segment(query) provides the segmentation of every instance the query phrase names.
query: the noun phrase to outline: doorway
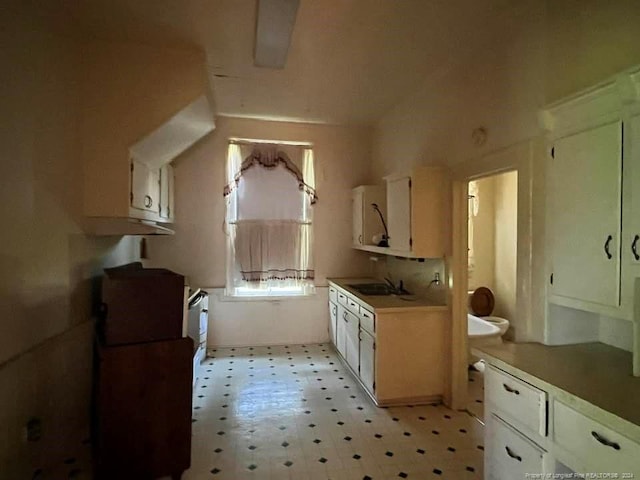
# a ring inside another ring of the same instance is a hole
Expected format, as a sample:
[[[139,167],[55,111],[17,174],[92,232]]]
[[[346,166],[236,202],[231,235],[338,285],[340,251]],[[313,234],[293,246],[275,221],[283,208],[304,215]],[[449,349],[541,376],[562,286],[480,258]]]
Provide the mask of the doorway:
[[[513,334],[514,341],[541,341],[544,312],[543,294],[546,287],[544,265],[533,266],[532,261],[534,248],[540,256],[544,250],[544,202],[532,202],[533,190],[544,191],[544,168],[547,150],[544,142],[537,140],[527,140],[462,163],[452,168],[452,254],[448,262],[448,278],[447,282],[452,315],[451,332],[451,380],[447,402],[456,410],[467,410],[468,380],[468,307],[469,299],[468,262],[469,182],[510,172],[517,172],[517,198],[513,206],[517,211],[515,284],[515,310],[517,317],[511,322],[509,335]]]
[[[518,190],[518,172],[513,170],[506,172],[483,177],[468,182],[467,225],[467,274],[468,312],[475,316],[468,324],[469,340],[469,348],[485,345],[496,345],[513,338],[513,330],[511,326],[517,315],[516,307]],[[483,389],[484,381],[484,362],[469,352],[468,365],[467,410],[482,420],[484,419]]]

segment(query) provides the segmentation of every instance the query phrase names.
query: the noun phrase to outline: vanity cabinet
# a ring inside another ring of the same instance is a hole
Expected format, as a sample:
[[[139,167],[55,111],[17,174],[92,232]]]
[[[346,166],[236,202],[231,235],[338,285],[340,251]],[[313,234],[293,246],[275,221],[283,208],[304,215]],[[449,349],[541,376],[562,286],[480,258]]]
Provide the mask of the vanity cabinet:
[[[364,185],[356,187],[352,191],[352,205],[353,221],[352,246],[374,245],[373,236],[379,234],[384,234],[385,230],[379,215],[372,206],[374,203],[378,205],[386,220],[386,208],[385,187],[374,185]]]
[[[390,250],[396,255],[411,257],[432,258],[442,258],[449,252],[450,210],[451,191],[448,170],[442,167],[417,167],[409,173],[386,176],[387,209]]]
[[[446,306],[428,307],[405,307],[377,308],[342,286],[331,282],[329,288],[329,303],[330,331],[335,306],[337,313],[336,337],[331,339],[343,362],[378,406],[440,402],[444,392],[446,324],[448,310]]]

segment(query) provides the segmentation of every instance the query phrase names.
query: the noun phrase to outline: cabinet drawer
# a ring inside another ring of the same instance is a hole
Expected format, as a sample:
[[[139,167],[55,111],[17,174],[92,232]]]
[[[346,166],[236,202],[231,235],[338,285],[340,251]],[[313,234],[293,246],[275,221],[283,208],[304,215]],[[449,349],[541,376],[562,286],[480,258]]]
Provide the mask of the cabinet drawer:
[[[547,393],[509,374],[489,365],[486,371],[485,390],[486,402],[491,404],[499,414],[503,413],[531,431],[546,437],[547,431]]]
[[[376,334],[375,333],[375,318],[374,313],[370,311],[361,306],[360,309],[360,327],[372,335]]]
[[[337,293],[337,302],[342,305],[353,313],[357,315],[359,314],[359,305],[354,299],[338,290]]]
[[[507,480],[526,478],[526,474],[538,474],[543,472],[543,456],[545,451],[498,417],[492,414],[488,420],[487,431],[487,463],[488,477]]]
[[[330,286],[329,289],[329,300],[334,303],[337,303],[337,289],[334,287]]]
[[[607,472],[640,474],[640,445],[619,434],[558,401],[554,401],[553,424],[553,436],[556,444],[582,461],[589,471],[602,473]]]

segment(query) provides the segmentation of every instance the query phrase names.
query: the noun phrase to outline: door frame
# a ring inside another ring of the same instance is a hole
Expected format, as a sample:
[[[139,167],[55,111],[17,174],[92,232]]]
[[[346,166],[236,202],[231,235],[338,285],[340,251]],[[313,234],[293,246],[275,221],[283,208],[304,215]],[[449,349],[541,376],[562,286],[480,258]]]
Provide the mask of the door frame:
[[[449,403],[452,409],[466,410],[467,384],[467,348],[468,256],[468,183],[473,180],[514,170],[518,172],[516,306],[518,317],[512,321],[516,341],[543,341],[544,335],[546,269],[544,253],[545,242],[544,231],[544,189],[546,154],[545,140],[524,141],[483,155],[452,167],[452,255],[449,261],[448,293],[452,316],[451,341],[451,375]],[[537,264],[533,265],[533,258],[538,258]]]

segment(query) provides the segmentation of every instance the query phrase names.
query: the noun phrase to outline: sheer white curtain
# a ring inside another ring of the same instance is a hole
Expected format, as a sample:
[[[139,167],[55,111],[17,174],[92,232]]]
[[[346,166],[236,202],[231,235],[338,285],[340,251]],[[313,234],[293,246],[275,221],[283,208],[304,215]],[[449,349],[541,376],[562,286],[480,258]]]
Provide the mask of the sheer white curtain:
[[[302,172],[289,155],[274,145],[253,145],[246,157],[247,147],[231,143],[229,147],[227,163],[227,186],[224,191],[227,201],[227,293],[233,295],[308,294],[313,291],[312,218],[312,204],[316,201],[313,173],[313,153],[311,149],[298,149]]]

